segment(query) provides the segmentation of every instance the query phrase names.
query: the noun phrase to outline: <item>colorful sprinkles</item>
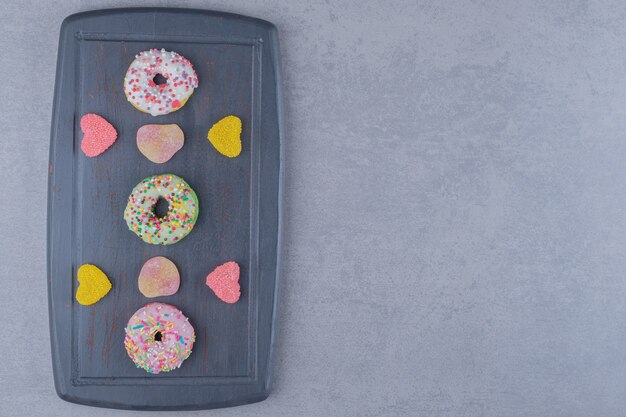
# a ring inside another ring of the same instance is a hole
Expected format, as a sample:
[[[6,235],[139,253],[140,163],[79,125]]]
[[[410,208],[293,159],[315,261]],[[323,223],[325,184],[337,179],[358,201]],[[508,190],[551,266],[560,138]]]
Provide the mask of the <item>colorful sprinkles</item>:
[[[180,310],[171,305],[163,303],[149,303],[137,311],[129,320],[125,330],[126,334],[124,344],[128,355],[138,367],[152,374],[157,374],[161,372],[167,372],[179,368],[186,359],[190,356],[195,339],[195,331],[188,319]]]
[[[152,176],[144,179],[134,188],[128,200],[124,215],[128,228],[145,242],[151,244],[167,245],[178,242],[190,233],[194,226],[199,213],[199,205],[197,197],[192,188],[181,178],[172,174],[161,174]],[[160,219],[155,212],[155,207],[160,197],[168,202],[168,213]]]
[[[175,52],[169,52],[164,49],[151,49],[139,53],[128,69],[124,81],[124,92],[129,102],[136,108],[153,116],[168,114],[181,108],[193,93],[194,89],[198,87],[198,77],[190,61]],[[157,85],[153,79],[159,74],[165,78],[167,82]]]

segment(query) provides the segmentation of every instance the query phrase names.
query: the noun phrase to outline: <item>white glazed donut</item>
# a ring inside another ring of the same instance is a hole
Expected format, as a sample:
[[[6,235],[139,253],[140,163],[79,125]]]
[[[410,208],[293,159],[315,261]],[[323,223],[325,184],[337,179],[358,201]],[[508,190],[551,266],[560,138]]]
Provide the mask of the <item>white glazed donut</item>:
[[[152,49],[138,53],[128,69],[124,81],[124,92],[129,102],[137,109],[155,116],[168,114],[181,108],[192,94],[198,85],[198,78],[190,61],[175,52],[170,52],[163,50]],[[154,78],[159,74],[165,78],[166,82],[162,84],[156,84]]]

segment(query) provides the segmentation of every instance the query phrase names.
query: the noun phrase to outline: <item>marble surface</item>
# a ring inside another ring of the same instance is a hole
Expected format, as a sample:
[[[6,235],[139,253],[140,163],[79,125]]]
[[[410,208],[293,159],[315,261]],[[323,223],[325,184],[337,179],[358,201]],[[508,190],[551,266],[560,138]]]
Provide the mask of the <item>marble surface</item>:
[[[3,365],[0,369],[0,416],[140,416],[145,414],[83,407],[58,400],[53,388],[47,316],[45,256],[48,143],[59,27],[65,15],[105,7],[148,5],[200,7],[253,15],[276,23],[282,44],[286,113],[285,243],[274,392],[265,402],[231,409],[182,413],[191,416],[552,416],[621,416],[626,408],[626,274],[626,188],[622,182],[626,169],[626,4],[618,1],[272,1],[98,1],[60,0],[45,6],[34,0],[4,0],[0,6],[0,25],[3,29],[2,78],[0,171],[6,182],[0,226],[5,240],[0,244],[0,302],[3,314]]]

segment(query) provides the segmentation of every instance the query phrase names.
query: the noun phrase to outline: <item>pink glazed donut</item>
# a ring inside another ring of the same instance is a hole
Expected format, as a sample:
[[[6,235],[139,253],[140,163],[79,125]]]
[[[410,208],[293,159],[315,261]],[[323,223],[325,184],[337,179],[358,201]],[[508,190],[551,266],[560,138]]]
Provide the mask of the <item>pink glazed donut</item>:
[[[128,354],[138,368],[142,368],[149,373],[156,374],[179,368],[184,360],[190,356],[195,339],[195,332],[187,317],[177,308],[168,304],[156,302],[146,305],[138,310],[130,319],[125,330],[126,334],[124,344]]]

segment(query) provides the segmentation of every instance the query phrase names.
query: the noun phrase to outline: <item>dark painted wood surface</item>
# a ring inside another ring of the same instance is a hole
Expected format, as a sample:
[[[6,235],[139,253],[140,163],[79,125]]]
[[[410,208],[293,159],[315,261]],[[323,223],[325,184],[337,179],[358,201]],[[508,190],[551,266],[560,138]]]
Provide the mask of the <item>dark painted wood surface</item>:
[[[279,100],[278,49],[275,27],[265,21],[227,14],[183,9],[120,9],[77,14],[65,20],[61,34],[51,141],[48,245],[50,314],[55,383],[60,396],[70,401],[101,406],[144,409],[184,409],[222,407],[261,400],[269,394],[271,349],[279,255],[281,105]],[[128,230],[122,216],[130,190],[144,177],[169,172],[183,177],[198,194],[201,212],[193,231],[182,242],[169,246],[147,245]],[[189,317],[198,337],[192,353],[179,370],[152,376],[136,368],[125,352],[123,341],[125,324],[137,309],[154,300],[176,305]],[[154,117],[136,110],[126,100],[122,87],[125,72],[137,53],[153,47],[176,51],[191,60],[199,78],[199,86],[183,108],[172,114]],[[177,123],[185,133],[185,146],[169,161],[161,165],[150,162],[138,151],[135,139],[138,127],[150,123]],[[158,255],[169,257],[181,272],[181,287],[174,296],[146,299],[137,289],[137,276],[145,260]],[[118,131],[118,140],[109,150],[95,158],[87,158],[80,150],[80,116],[96,112],[111,122]],[[96,264],[109,276],[113,285],[111,292],[96,305],[84,307],[74,301],[77,268],[84,263]],[[240,263],[242,298],[232,306],[219,301],[203,281],[212,268],[230,259]],[[229,113],[241,117],[243,124],[241,156],[231,159],[221,156],[205,138],[211,125]]]

